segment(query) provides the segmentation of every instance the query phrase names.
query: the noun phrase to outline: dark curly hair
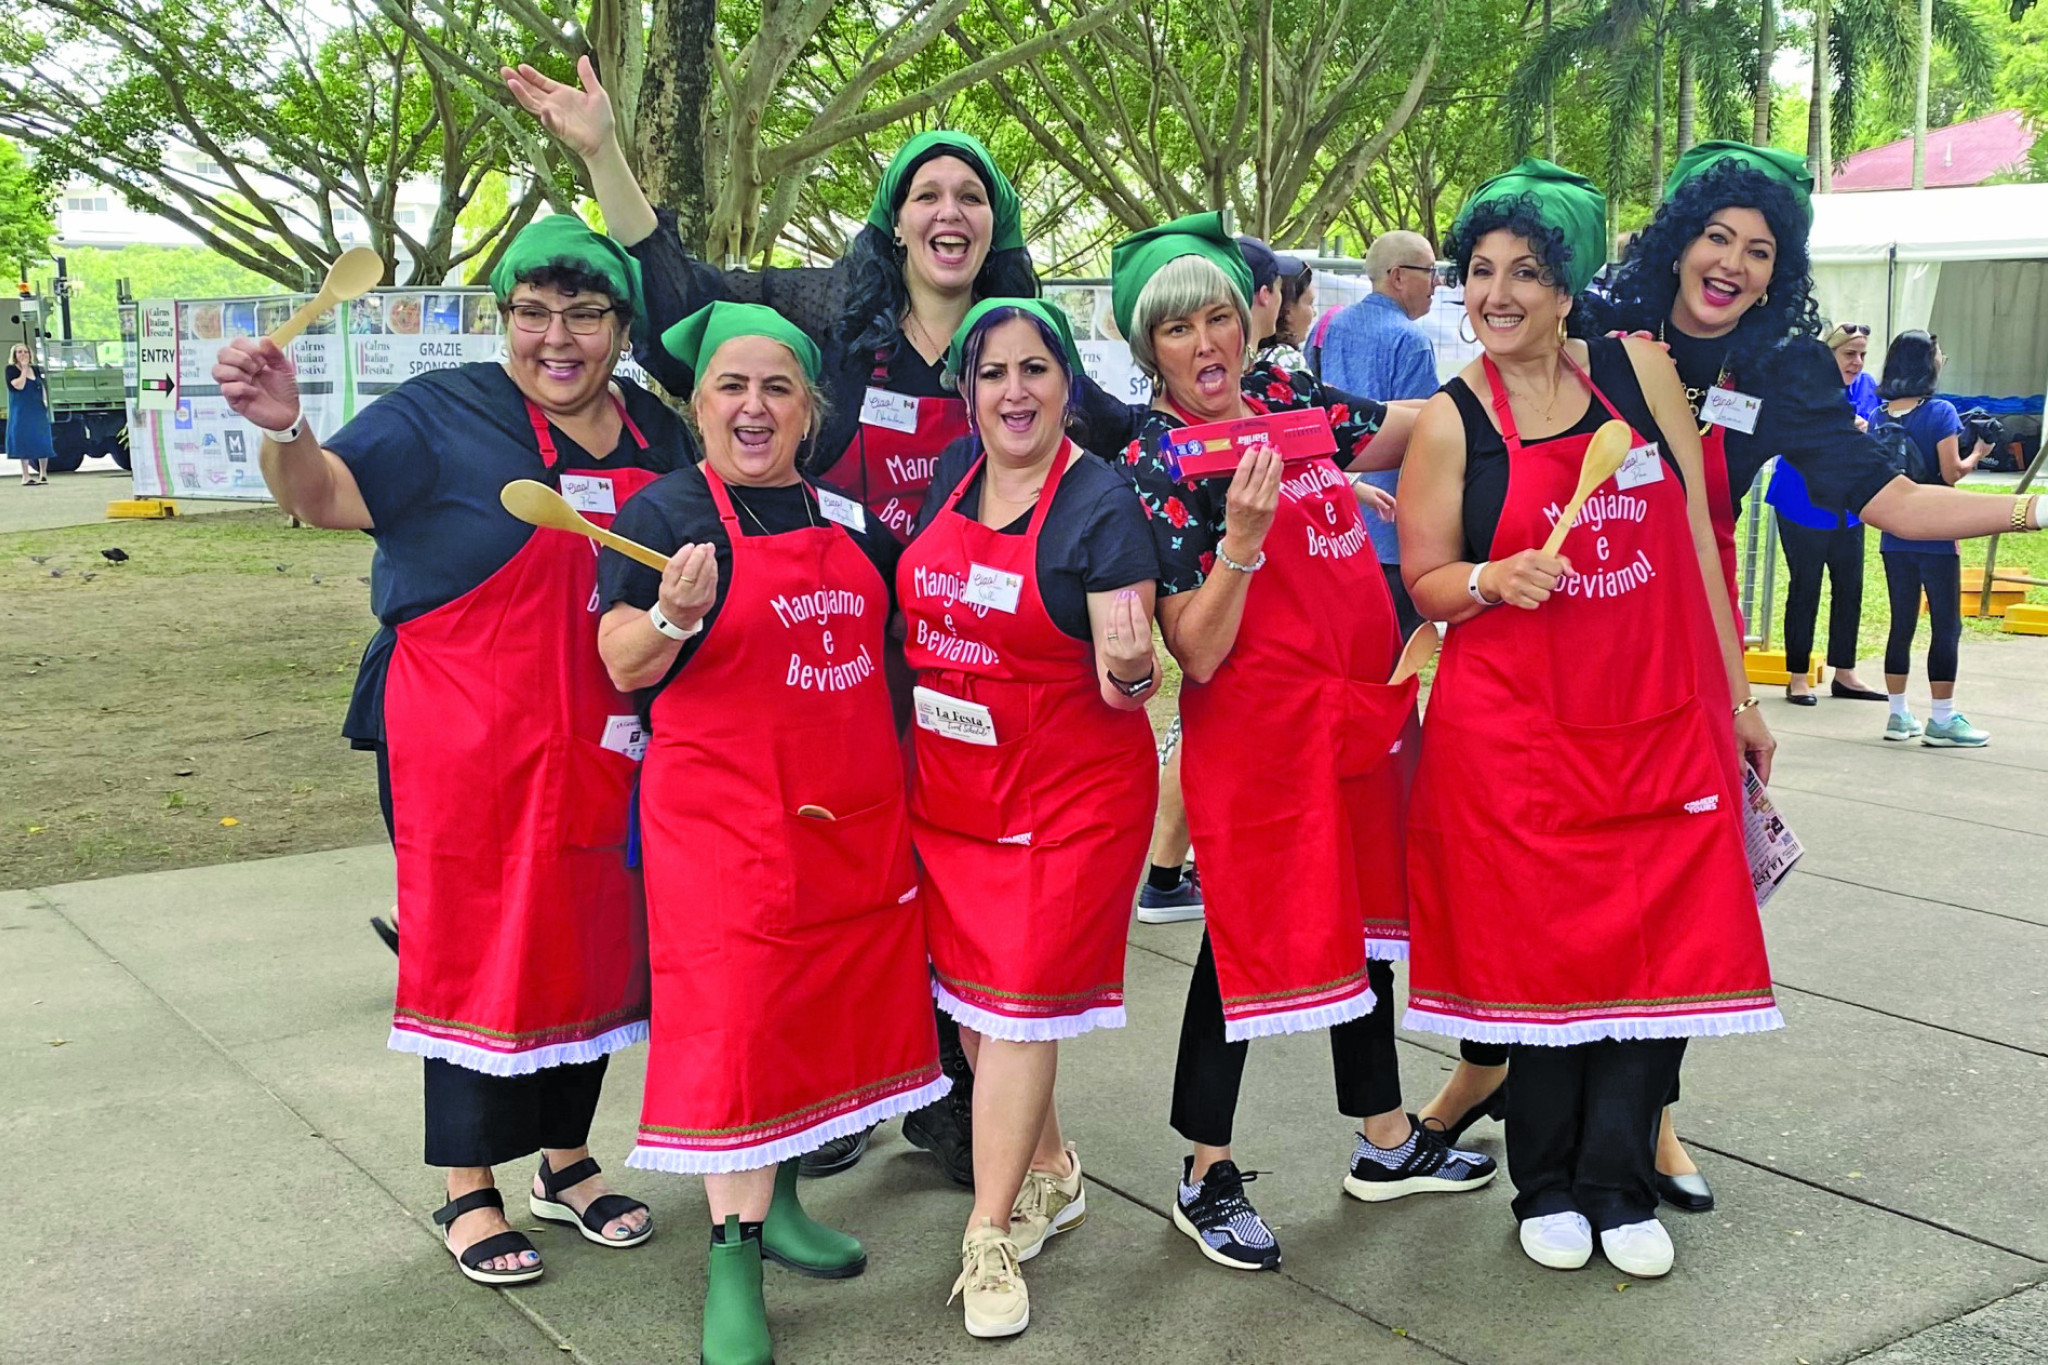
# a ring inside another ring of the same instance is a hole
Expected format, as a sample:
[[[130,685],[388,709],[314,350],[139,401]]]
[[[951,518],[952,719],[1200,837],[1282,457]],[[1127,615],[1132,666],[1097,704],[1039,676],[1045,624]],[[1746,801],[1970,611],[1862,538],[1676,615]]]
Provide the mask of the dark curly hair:
[[[1789,186],[1749,166],[1727,160],[1687,182],[1658,208],[1650,224],[1633,239],[1621,264],[1615,269],[1606,298],[1597,300],[1592,310],[1600,331],[1655,332],[1668,320],[1677,292],[1676,263],[1705,230],[1710,217],[1725,207],[1745,207],[1761,212],[1778,245],[1766,302],[1751,306],[1730,335],[1726,365],[1736,373],[1790,336],[1821,337],[1822,326],[1812,292],[1807,216]]]
[[[1461,285],[1467,281],[1472,254],[1478,242],[1492,232],[1504,230],[1529,242],[1542,266],[1542,282],[1560,293],[1567,293],[1562,274],[1574,254],[1562,230],[1544,222],[1532,196],[1524,195],[1487,201],[1457,222],[1446,245]],[[1586,295],[1580,296],[1566,320],[1567,335],[1584,338],[1595,334],[1587,329]]]
[[[608,299],[623,334],[630,333],[636,320],[630,298],[617,297],[614,285],[603,276],[579,261],[564,257],[533,266],[518,273],[514,284],[524,283],[543,289],[556,289],[568,294],[591,293],[602,295]],[[510,305],[499,303],[501,313],[508,311]]]

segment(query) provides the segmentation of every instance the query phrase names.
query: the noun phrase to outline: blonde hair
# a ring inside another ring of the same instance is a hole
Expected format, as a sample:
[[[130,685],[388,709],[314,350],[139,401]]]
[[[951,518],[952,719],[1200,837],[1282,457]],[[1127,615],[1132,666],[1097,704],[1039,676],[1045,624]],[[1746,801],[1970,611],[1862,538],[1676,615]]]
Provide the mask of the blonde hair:
[[[1213,262],[1197,254],[1174,258],[1158,270],[1143,286],[1133,306],[1133,335],[1126,338],[1135,362],[1155,384],[1162,383],[1151,336],[1157,326],[1172,319],[1188,317],[1219,304],[1229,303],[1236,311],[1246,348],[1239,364],[1249,363],[1253,343],[1249,305],[1235,283]]]

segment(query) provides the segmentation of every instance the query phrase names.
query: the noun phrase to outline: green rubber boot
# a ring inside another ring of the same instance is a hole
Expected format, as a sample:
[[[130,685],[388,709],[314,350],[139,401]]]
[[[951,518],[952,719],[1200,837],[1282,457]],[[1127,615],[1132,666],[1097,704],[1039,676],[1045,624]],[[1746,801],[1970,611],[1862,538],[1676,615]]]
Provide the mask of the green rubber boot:
[[[738,1216],[728,1216],[723,1229],[714,1229],[710,1245],[702,1335],[701,1365],[772,1365],[773,1355],[763,1296],[762,1243],[752,1238],[742,1238]]]
[[[801,1206],[797,1192],[800,1159],[792,1158],[778,1166],[773,1200],[762,1230],[762,1256],[806,1276],[827,1279],[848,1278],[862,1274],[868,1261],[863,1247],[855,1237],[815,1222]]]

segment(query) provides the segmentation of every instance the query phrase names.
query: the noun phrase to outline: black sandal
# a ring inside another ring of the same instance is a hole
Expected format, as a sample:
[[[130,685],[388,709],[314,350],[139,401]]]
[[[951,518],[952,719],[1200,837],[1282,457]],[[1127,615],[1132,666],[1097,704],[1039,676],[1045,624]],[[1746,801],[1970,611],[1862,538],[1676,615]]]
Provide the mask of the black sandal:
[[[369,922],[377,936],[394,955],[399,954],[399,929],[379,916],[372,916]]]
[[[530,1282],[543,1276],[544,1266],[540,1264],[508,1271],[488,1269],[484,1263],[501,1256],[538,1252],[526,1236],[514,1230],[491,1235],[458,1253],[446,1239],[453,1222],[468,1212],[487,1207],[503,1210],[502,1196],[496,1188],[486,1187],[453,1199],[432,1215],[433,1221],[444,1229],[444,1241],[462,1273],[471,1280],[485,1285],[508,1285]]]
[[[530,1194],[530,1210],[534,1217],[545,1221],[576,1226],[586,1240],[608,1248],[623,1249],[638,1246],[653,1235],[654,1225],[651,1216],[639,1231],[625,1238],[611,1238],[604,1235],[605,1226],[634,1211],[648,1208],[643,1202],[617,1193],[608,1193],[593,1200],[581,1215],[558,1198],[562,1191],[601,1173],[601,1167],[594,1159],[586,1157],[560,1172],[552,1172],[544,1156],[536,1174],[546,1197]]]

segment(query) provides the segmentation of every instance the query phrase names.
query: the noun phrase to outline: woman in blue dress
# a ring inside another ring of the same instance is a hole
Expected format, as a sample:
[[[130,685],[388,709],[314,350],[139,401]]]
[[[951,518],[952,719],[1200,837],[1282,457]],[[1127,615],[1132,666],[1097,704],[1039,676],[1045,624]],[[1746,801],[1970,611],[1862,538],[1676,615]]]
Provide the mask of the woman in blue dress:
[[[8,407],[6,437],[7,454],[20,462],[22,486],[35,486],[48,483],[48,464],[54,457],[51,426],[43,376],[36,366],[29,346],[17,343],[13,348],[5,373]]]

